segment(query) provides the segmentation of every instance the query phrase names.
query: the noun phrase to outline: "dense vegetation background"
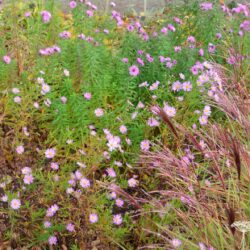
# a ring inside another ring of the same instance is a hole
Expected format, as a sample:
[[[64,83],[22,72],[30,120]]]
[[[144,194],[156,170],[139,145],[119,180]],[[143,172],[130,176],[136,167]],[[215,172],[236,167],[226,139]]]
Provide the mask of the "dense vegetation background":
[[[0,237],[0,249],[7,249],[218,249],[249,249],[250,213],[249,181],[250,177],[249,133],[250,129],[249,114],[250,109],[249,94],[249,66],[250,36],[249,5],[232,2],[216,1],[205,2],[191,1],[178,5],[172,4],[161,10],[143,15],[131,12],[122,15],[119,11],[119,3],[110,2],[106,12],[100,11],[95,4],[87,1],[68,1],[63,9],[60,1],[13,1],[5,2],[0,13]]]

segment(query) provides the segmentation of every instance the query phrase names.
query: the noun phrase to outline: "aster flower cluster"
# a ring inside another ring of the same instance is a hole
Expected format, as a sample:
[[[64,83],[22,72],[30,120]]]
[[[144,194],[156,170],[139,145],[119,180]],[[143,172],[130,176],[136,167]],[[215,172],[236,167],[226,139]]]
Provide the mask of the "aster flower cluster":
[[[106,136],[107,142],[108,140],[107,145],[108,147],[110,152],[114,151],[115,150],[120,150],[121,152],[121,138],[118,136],[111,135],[113,134],[107,129],[105,129],[104,132]]]
[[[56,214],[59,209],[59,208],[57,204],[55,204],[53,205],[47,209],[46,214],[47,217],[52,217]]]
[[[68,31],[64,31],[60,33],[59,36],[60,38],[65,39],[69,39],[71,37],[71,33]]]
[[[182,83],[179,81],[175,81],[172,85],[172,91],[177,92],[181,91],[182,90],[186,92],[190,92],[192,89],[192,83],[190,81],[186,81]]]
[[[33,177],[31,168],[27,167],[24,167],[22,170],[22,174],[24,175],[23,182],[24,180],[24,184],[29,185],[33,183],[34,179]]]
[[[52,46],[54,47],[48,47],[44,49],[40,49],[39,52],[40,55],[43,56],[48,56],[52,55],[56,53],[60,53],[61,51],[60,47],[59,47],[56,45]]]

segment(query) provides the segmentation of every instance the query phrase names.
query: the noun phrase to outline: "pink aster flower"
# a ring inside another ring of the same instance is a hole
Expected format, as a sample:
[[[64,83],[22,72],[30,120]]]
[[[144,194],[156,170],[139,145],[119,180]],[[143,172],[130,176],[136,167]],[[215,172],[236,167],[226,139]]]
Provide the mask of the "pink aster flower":
[[[111,151],[111,152],[119,148],[120,148],[120,144],[121,140],[120,137],[116,136],[108,135],[109,139],[108,137],[108,141],[107,146],[109,147],[109,151]]]
[[[208,49],[209,53],[214,53],[216,49],[216,46],[214,44],[210,43],[209,42]]]
[[[207,2],[202,3],[200,4],[200,8],[205,11],[207,11],[213,9],[213,3]]]
[[[49,245],[52,245],[50,246],[55,245],[57,244],[57,240],[56,236],[50,236],[48,240]]]
[[[165,105],[163,109],[166,114],[170,117],[174,117],[176,114],[176,109],[175,108],[168,105]]]
[[[178,239],[173,239],[171,242],[171,243],[174,248],[178,248],[182,243],[182,241]]]
[[[34,179],[32,174],[27,174],[25,175],[23,180],[25,184],[29,185],[33,183]]]
[[[245,15],[247,18],[249,15],[249,13],[248,6],[243,4],[238,4],[237,7],[233,8],[232,11],[233,13],[237,13],[237,14],[241,13]]]
[[[211,107],[209,106],[205,106],[203,110],[203,115],[209,117],[211,114]]]
[[[30,167],[26,167],[22,168],[21,172],[22,170],[22,174],[27,175],[27,174],[31,174],[32,171]]]
[[[17,94],[21,92],[20,91],[18,88],[12,88],[12,92],[13,94]]]
[[[167,27],[163,27],[161,30],[161,33],[165,35],[169,32],[168,31]]]
[[[45,10],[41,12],[42,20],[44,23],[48,23],[50,21],[51,17],[51,13]]]
[[[59,166],[56,162],[52,162],[50,165],[51,169],[56,170],[60,169],[59,168]]]
[[[192,65],[191,71],[193,75],[198,75],[199,71],[196,65],[194,65],[193,67]]]
[[[46,221],[42,224],[44,224],[44,228],[49,228],[53,225],[50,223],[52,222]]]
[[[134,178],[130,178],[128,181],[128,186],[131,187],[136,187],[138,185],[138,181]]]
[[[174,82],[172,86],[172,90],[175,92],[179,92],[182,88],[182,85],[180,81],[175,81],[177,82]]]
[[[188,42],[191,43],[195,43],[196,41],[195,37],[191,36],[190,35],[187,39]]]
[[[148,62],[152,63],[154,60],[154,59],[150,54],[146,54],[146,58]]]
[[[48,84],[44,83],[43,82],[42,87],[41,94],[45,95],[46,93],[50,92],[50,86]]]
[[[86,178],[85,177],[81,179],[80,182],[81,187],[85,188],[85,189],[89,187],[90,187],[90,181]]]
[[[176,29],[172,24],[168,24],[167,26],[168,30],[172,31],[173,32],[177,31],[176,30]]]
[[[3,195],[1,198],[2,203],[3,202],[7,202],[8,200],[8,196],[7,195]]]
[[[236,64],[237,60],[235,56],[231,55],[233,56],[231,56],[227,59],[227,63],[231,65],[232,65]]]
[[[23,154],[24,152],[24,148],[21,144],[20,146],[17,146],[16,149],[17,154]]]
[[[63,95],[60,99],[63,104],[65,104],[67,102],[67,98],[64,96]]]
[[[56,152],[54,148],[50,148],[46,150],[45,153],[45,157],[49,159],[51,159],[55,157]]]
[[[129,72],[131,76],[136,76],[140,73],[139,68],[135,65],[134,65],[129,68]]]
[[[104,114],[104,113],[103,109],[99,108],[98,107],[95,111],[95,115],[98,117],[102,117]]]
[[[159,56],[159,59],[161,63],[164,63],[166,61],[164,56]]]
[[[128,58],[123,58],[122,61],[124,63],[128,63],[129,59],[128,61]]]
[[[69,6],[72,10],[73,9],[76,8],[77,4],[76,1],[70,1]]]
[[[116,199],[117,196],[115,192],[111,192],[109,195],[109,198],[112,199]]]
[[[4,55],[6,56],[3,56],[3,62],[6,64],[10,64],[11,63],[11,59],[8,55]]]
[[[77,170],[74,175],[75,177],[75,179],[80,180],[82,177],[82,173],[78,170]]]
[[[116,176],[116,173],[114,169],[112,168],[107,168],[106,171],[108,175],[109,176],[113,178],[117,177]]]
[[[116,206],[121,207],[124,205],[124,201],[120,198],[118,198],[118,200],[117,198],[115,202]]]
[[[136,52],[140,55],[143,55],[144,53],[144,51],[143,50],[139,50]]]
[[[71,33],[68,31],[64,31],[60,33],[59,36],[60,38],[65,39],[69,39],[71,37]]]
[[[29,17],[31,16],[31,12],[25,12],[25,15],[24,16],[28,18]]]
[[[161,82],[157,81],[156,82],[152,84],[149,88],[152,92],[153,91],[157,89],[158,89],[160,83]]]
[[[80,39],[85,40],[86,36],[82,33],[78,35],[79,40]]]
[[[173,21],[179,24],[183,23],[182,22],[182,20],[180,18],[176,17],[175,18],[174,16]]]
[[[217,39],[221,39],[222,38],[222,34],[220,33],[216,33],[216,37]]]
[[[154,117],[150,117],[147,122],[147,124],[151,127],[155,127],[159,126],[160,122],[159,124],[159,120],[158,122]]]
[[[19,96],[15,96],[17,97],[14,97],[14,102],[16,103],[20,103],[22,100],[23,99]]]
[[[67,231],[72,232],[75,230],[75,226],[71,223],[68,223],[66,227]]]
[[[91,10],[87,10],[86,13],[88,17],[92,17],[94,14],[95,13]]]
[[[92,94],[90,92],[86,92],[84,93],[84,97],[86,100],[90,100],[92,98]]]
[[[70,179],[68,182],[69,185],[74,186],[76,185],[76,181],[74,179]],[[74,174],[72,178],[75,178],[75,176]]]
[[[130,32],[134,31],[134,29],[133,25],[128,25],[127,28],[128,31]]]
[[[56,204],[53,205],[47,209],[46,214],[47,217],[53,217],[55,214],[59,209],[58,205]]]
[[[137,58],[137,63],[141,65],[142,66],[144,66],[144,62],[143,59],[139,58]]]
[[[37,80],[38,85],[39,84],[43,84],[44,83],[44,79],[42,77],[38,77]]]
[[[182,85],[182,89],[187,92],[190,92],[192,89],[192,83],[191,85],[190,81],[186,81],[188,82],[184,82]]]
[[[113,216],[113,222],[115,225],[119,225],[122,224],[122,220],[123,222],[121,214],[117,214]]]
[[[150,141],[148,140],[143,140],[142,142],[141,140],[140,147],[142,151],[149,151],[150,147]]]
[[[199,245],[198,243],[200,250],[206,250],[207,249],[204,243],[200,242],[199,241]]]
[[[204,50],[202,49],[199,50],[199,55],[202,56],[204,56]]]
[[[94,213],[91,213],[89,216],[89,220],[91,224],[92,222],[92,224],[97,222],[98,220],[98,215]]]
[[[141,101],[137,104],[137,108],[139,108],[143,109],[145,106]]]
[[[199,123],[202,125],[206,125],[208,122],[208,117],[204,115],[202,115],[199,119]]]
[[[140,22],[137,21],[135,24],[135,25],[139,30],[142,26],[140,23]]]
[[[21,204],[20,200],[18,199],[12,199],[10,203],[10,205],[12,209],[17,210],[20,208]]]
[[[175,52],[177,53],[181,51],[182,50],[181,46],[175,46],[174,49]]]
[[[126,134],[127,132],[127,127],[125,125],[121,125],[119,129],[122,134]]]
[[[244,30],[245,31],[250,32],[250,21],[248,20],[243,21],[240,25],[240,29]]]

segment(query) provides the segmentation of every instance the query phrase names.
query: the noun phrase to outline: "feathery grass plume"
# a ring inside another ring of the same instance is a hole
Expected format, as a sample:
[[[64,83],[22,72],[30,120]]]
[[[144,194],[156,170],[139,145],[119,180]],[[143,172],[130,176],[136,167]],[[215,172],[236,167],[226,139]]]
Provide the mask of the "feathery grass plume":
[[[167,197],[167,202],[177,198],[183,202],[188,209],[189,213],[189,218],[183,214],[182,210],[176,210],[176,215],[182,218],[182,223],[187,224],[191,222],[190,216],[200,225],[200,221],[194,218],[209,218],[216,221],[221,228],[227,229],[234,234],[236,230],[230,226],[234,223],[239,206],[233,207],[228,204],[237,204],[238,196],[236,193],[227,199],[230,183],[236,181],[231,169],[223,166],[223,159],[226,157],[235,162],[237,173],[237,179],[245,182],[245,178],[241,178],[241,175],[246,174],[241,171],[242,167],[241,152],[244,147],[241,142],[228,131],[222,128],[218,125],[211,125],[204,131],[192,130],[193,136],[183,125],[176,124],[181,139],[183,134],[199,153],[200,151],[205,158],[194,166],[199,166],[200,172],[203,172],[203,176],[210,176],[215,183],[209,183],[209,186],[205,187],[196,172],[192,170],[192,164],[185,165],[171,150],[163,146],[161,150],[152,152],[145,152],[141,157],[141,164],[149,169],[153,169],[160,174],[161,184],[165,186],[166,190],[162,189],[149,192],[152,195],[158,194],[158,202],[153,201],[153,197],[148,201],[155,210],[161,210],[164,215],[163,205],[164,197]],[[203,140],[207,148],[202,148],[197,139],[199,138]],[[178,154],[184,151],[184,146],[178,148]],[[200,167],[210,161],[213,161],[205,168]],[[219,178],[221,181],[221,186],[216,182]],[[240,186],[241,192],[245,189],[244,186]],[[244,153],[245,156],[248,160],[248,154]],[[215,198],[214,194],[218,195]]]
[[[238,71],[230,72],[223,66],[217,63],[211,63],[212,69],[218,76],[221,81],[222,88],[223,90],[216,91],[218,98],[212,103],[230,116],[233,120],[237,120],[240,123],[249,135],[250,129],[250,123],[248,117],[250,113],[250,107],[248,91],[248,87],[249,79],[239,80]]]

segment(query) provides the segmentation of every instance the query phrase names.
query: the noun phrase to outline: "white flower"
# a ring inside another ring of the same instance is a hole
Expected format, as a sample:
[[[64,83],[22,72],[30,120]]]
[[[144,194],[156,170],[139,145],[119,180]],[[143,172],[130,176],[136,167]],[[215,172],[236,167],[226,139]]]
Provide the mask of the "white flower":
[[[46,93],[50,92],[50,86],[47,84],[43,83],[42,86],[41,94],[45,95]]]
[[[21,98],[20,96],[16,96],[15,98],[14,96],[14,102],[16,103],[20,103],[22,99]]]
[[[99,108],[95,110],[95,115],[98,117],[100,117],[104,115],[104,111],[100,108]]]
[[[66,69],[64,69],[64,75],[68,77],[70,74],[70,72]]]

